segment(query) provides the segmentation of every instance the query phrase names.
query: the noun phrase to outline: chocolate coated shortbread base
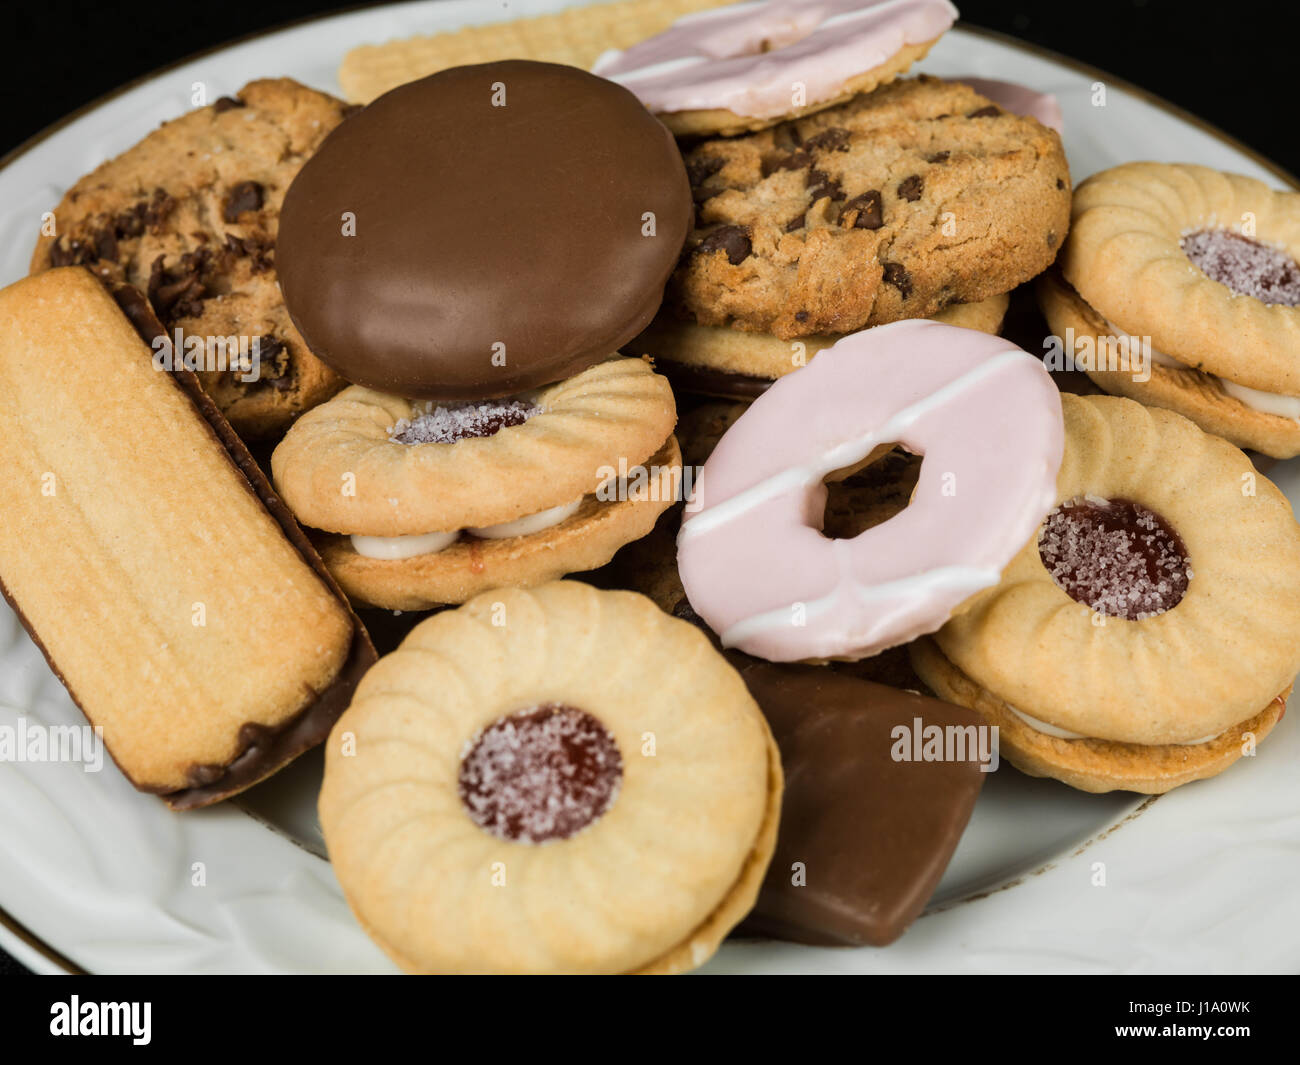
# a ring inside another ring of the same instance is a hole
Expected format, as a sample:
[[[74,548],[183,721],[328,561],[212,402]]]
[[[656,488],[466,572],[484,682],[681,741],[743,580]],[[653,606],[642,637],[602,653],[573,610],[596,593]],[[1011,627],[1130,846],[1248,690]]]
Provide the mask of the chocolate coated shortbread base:
[[[756,905],[741,931],[819,945],[886,945],[898,938],[923,910],[945,870],[968,821],[985,776],[979,763],[978,715],[962,707],[850,677],[823,667],[776,665],[733,654],[732,659],[767,719],[781,752],[786,784],[777,848]],[[922,745],[927,727],[962,735],[967,746],[962,760],[911,760]],[[910,761],[896,758],[904,741]]]

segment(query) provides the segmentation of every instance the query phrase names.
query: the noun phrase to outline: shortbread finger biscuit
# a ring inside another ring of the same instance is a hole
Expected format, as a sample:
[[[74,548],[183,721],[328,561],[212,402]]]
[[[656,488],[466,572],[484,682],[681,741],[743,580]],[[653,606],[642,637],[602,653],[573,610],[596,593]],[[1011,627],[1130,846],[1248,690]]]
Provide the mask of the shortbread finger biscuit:
[[[769,334],[744,331],[723,326],[708,326],[680,319],[669,312],[662,312],[647,330],[624,348],[630,354],[650,354],[657,368],[683,390],[740,399],[752,399],[773,381],[807,364],[816,353],[841,339],[835,335],[817,335],[785,341]],[[930,316],[935,321],[996,335],[1000,329],[1010,298],[1004,293],[974,304],[955,304]]]
[[[1008,113],[967,87],[923,76],[897,81],[851,101],[761,133],[703,141],[685,155],[697,205],[697,222],[665,300],[679,316],[707,325],[726,325],[787,340],[826,333],[847,334],[869,325],[932,315],[954,303],[983,301],[1037,275],[1053,261],[1069,226],[1070,180],[1059,136],[1033,119]]]
[[[1140,341],[1123,333],[1097,313],[1054,268],[1041,275],[1035,285],[1041,307],[1055,337],[1073,339],[1073,357],[1086,363],[1086,375],[1106,392],[1179,413],[1201,427],[1239,447],[1251,449],[1275,458],[1290,458],[1300,453],[1300,421],[1286,415],[1254,409],[1226,390],[1224,379],[1168,359],[1157,361],[1155,349],[1143,354],[1141,365],[1121,365],[1118,357],[1113,368],[1105,368],[1096,353],[1139,351]]]
[[[355,675],[373,659],[367,639],[285,511],[283,527],[267,508],[279,502],[193,377],[154,369],[151,352],[96,279],[82,268],[63,268],[19,282],[0,294],[0,476],[6,503],[0,510],[0,581],[21,618],[130,781],[180,807],[206,804],[248,787],[320,740],[342,709]]]
[[[147,296],[171,340],[171,357],[196,370],[203,385],[238,432],[249,439],[276,435],[301,413],[340,389],[345,383],[310,352],[289,317],[281,298],[275,264],[279,212],[286,190],[305,161],[346,115],[343,102],[287,79],[253,81],[233,97],[225,97],[167,123],[75,183],[52,213],[53,233],[43,230],[30,263],[32,273],[52,267],[85,264],[107,281],[126,281]]]
[[[626,492],[585,496],[577,509],[558,523],[535,532],[502,538],[463,537],[439,550],[403,558],[375,558],[359,554],[350,537],[325,536],[318,540],[321,556],[335,579],[353,602],[396,610],[422,610],[446,604],[460,603],[488,589],[531,586],[604,566],[622,546],[649,534],[661,514],[677,499],[682,460],[675,439],[671,438],[642,467],[648,472],[644,481]]]
[[[958,14],[948,0],[759,0],[687,15],[666,30],[623,51],[606,54],[597,61],[592,71],[626,86],[678,136],[731,135],[766,128],[779,122],[823,109],[885,84],[923,57]]]
[[[319,816],[336,874],[355,915],[378,944],[406,971],[428,973],[677,973],[700,966],[753,904],[775,844],[782,786],[779,755],[765,722],[737,673],[695,628],[664,614],[642,596],[560,580],[530,591],[502,589],[426,620],[369,674],[328,745]]]
[[[1086,737],[1068,738],[1041,732],[1018,711],[977,684],[954,665],[928,636],[910,645],[914,666],[929,686],[947,700],[975,709],[988,723],[997,727],[1000,754],[1028,776],[1054,778],[1084,792],[1101,793],[1117,790],[1160,795],[1173,788],[1222,773],[1268,736],[1284,714],[1291,685],[1253,716],[1201,743],[1140,745]]]
[[[347,99],[366,104],[394,87],[450,67],[506,59],[528,59],[567,64],[587,69],[607,50],[624,48],[664,30],[681,15],[721,5],[725,0],[623,0],[619,2],[574,6],[554,14],[467,27],[445,33],[359,46],[346,53],[337,74]]]

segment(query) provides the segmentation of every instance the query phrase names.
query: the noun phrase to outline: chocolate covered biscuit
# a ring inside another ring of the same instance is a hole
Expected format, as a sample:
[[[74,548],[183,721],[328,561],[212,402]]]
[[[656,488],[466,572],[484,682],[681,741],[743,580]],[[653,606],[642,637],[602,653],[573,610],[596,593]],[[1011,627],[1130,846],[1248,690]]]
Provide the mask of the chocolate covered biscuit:
[[[262,779],[324,737],[374,653],[369,640],[254,463],[190,373],[159,370],[148,346],[95,278],[84,268],[60,268],[19,282],[0,292],[0,486],[0,585],[23,622],[130,782],[182,809],[217,801]],[[140,299],[134,304],[146,333],[158,328]]]
[[[922,912],[945,870],[968,821],[984,779],[983,767],[996,768],[991,733],[979,734],[979,717],[963,707],[858,679],[823,667],[771,664],[736,655],[731,658],[769,722],[781,752],[786,788],[776,851],[757,903],[743,927],[748,932],[819,945],[886,945],[897,939]]]
[[[610,356],[650,324],[687,235],[692,209],[687,173],[673,138],[626,89],[568,66],[516,60],[454,68],[402,86],[376,100],[332,133],[298,174],[285,197],[277,244],[277,266],[289,312],[314,354],[349,381],[384,393],[444,402],[508,396],[572,377]]]

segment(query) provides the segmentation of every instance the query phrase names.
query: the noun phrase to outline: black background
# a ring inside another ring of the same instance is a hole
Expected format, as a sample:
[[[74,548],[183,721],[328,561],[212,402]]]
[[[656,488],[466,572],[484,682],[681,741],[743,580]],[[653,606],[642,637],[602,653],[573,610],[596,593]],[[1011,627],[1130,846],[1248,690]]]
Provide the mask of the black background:
[[[1094,65],[1168,99],[1221,128],[1293,173],[1300,172],[1300,140],[1296,133],[1294,36],[1300,17],[1292,0],[1242,0],[1212,5],[1194,0],[1041,0],[1035,3],[957,0],[965,21],[998,30]],[[255,32],[320,13],[355,8],[357,4],[312,3],[307,0],[260,0],[256,3],[133,0],[130,4],[76,3],[69,0],[4,0],[3,27],[4,62],[0,64],[0,153],[8,151],[59,118],[125,82],[192,53]],[[0,973],[22,971],[0,952]],[[485,7],[509,10],[502,0],[481,0]]]
[[[1236,0],[1212,5],[1201,0],[957,0],[964,20],[1019,37],[1094,65],[1167,98],[1221,128],[1294,173],[1300,171],[1300,143],[1295,135],[1295,30],[1300,27],[1300,8],[1290,0]],[[181,57],[257,31],[325,12],[357,8],[358,4],[313,3],[308,0],[267,0],[240,4],[207,0],[133,0],[128,4],[63,0],[4,0],[0,40],[6,47],[0,74],[4,105],[0,110],[0,152],[6,151],[70,111],[130,80]],[[485,6],[508,14],[509,0],[479,0]]]

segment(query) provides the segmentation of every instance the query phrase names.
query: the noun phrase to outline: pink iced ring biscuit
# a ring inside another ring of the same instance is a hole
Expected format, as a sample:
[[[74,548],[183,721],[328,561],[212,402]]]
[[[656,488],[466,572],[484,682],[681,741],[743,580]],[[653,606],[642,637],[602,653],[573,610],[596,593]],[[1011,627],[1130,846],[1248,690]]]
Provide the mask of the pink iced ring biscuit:
[[[1058,100],[1054,95],[1041,93],[1016,83],[973,76],[950,76],[944,80],[961,83],[970,87],[1004,109],[1014,114],[1031,117],[1060,134],[1064,133],[1064,119]]]
[[[726,432],[702,471],[678,540],[678,569],[691,606],[729,645],[773,661],[864,657],[938,629],[971,594],[998,583],[1002,570],[1035,532],[1053,504],[1064,439],[1060,395],[1041,362],[1001,338],[925,320],[906,320],[845,336],[798,372],[778,379]],[[828,474],[859,464],[881,445],[892,442],[925,456],[911,504],[896,516],[850,540],[827,539],[820,531]]]
[[[800,85],[807,105],[836,98],[852,78],[889,60],[907,46],[933,41],[951,26],[958,13],[949,0],[759,0],[686,15],[667,30],[624,51],[602,54],[592,72],[625,85],[654,113],[724,110],[740,116],[766,118],[784,115],[798,108],[793,99]]]

